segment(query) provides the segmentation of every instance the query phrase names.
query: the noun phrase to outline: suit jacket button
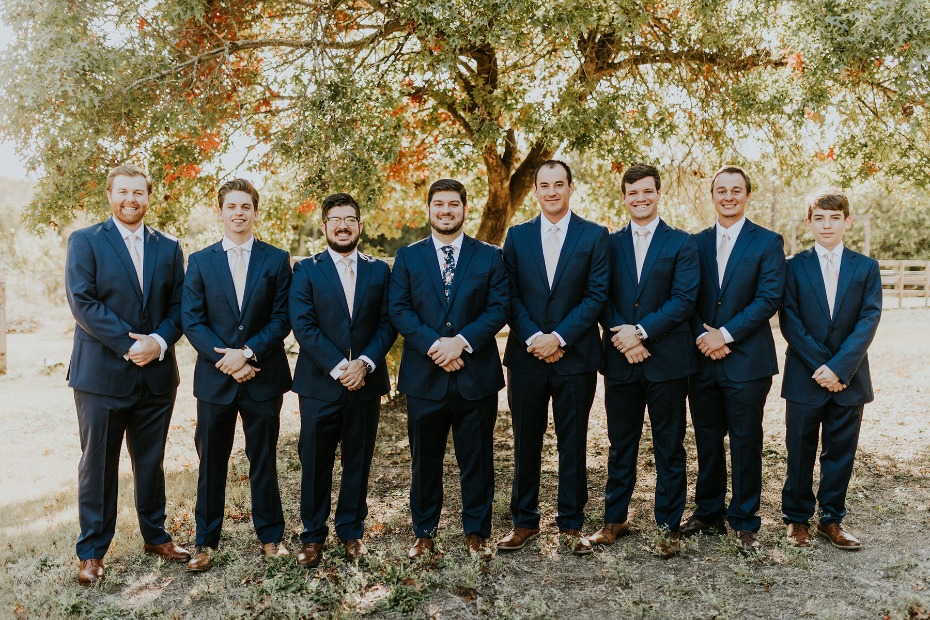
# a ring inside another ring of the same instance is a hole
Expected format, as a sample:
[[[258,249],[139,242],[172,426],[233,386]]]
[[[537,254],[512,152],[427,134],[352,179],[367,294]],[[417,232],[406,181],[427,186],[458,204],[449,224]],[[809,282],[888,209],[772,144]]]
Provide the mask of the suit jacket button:
[[[240,325],[239,327],[238,325],[238,330],[241,331],[244,329],[244,326]]]
[[[634,308],[640,308],[640,304],[639,303],[635,303],[634,306]]]
[[[452,327],[452,323],[450,322],[448,322],[444,325],[447,327]]]
[[[718,301],[717,304],[717,306],[722,306],[722,301]]]

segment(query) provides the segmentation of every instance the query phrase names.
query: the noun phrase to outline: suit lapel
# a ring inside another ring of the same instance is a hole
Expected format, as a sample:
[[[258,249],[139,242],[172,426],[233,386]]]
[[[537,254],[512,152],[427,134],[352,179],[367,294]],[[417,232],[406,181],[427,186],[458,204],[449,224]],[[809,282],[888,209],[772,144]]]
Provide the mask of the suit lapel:
[[[579,217],[572,213],[567,233],[561,249],[550,293],[555,289],[565,268],[582,233],[583,220]],[[541,248],[541,235],[538,239]],[[543,269],[545,269],[545,265],[543,260]]]
[[[642,292],[657,258],[661,253],[664,245],[667,241],[669,236],[669,228],[664,222],[660,220],[654,234],[646,254],[640,278],[637,287],[637,299]],[[634,282],[635,280],[635,263],[634,265]]]
[[[256,239],[253,242],[252,250],[249,262],[242,304],[242,311],[244,313],[248,305],[260,273],[267,255],[266,248],[266,244]]]
[[[699,233],[697,238],[702,264],[707,266],[707,271],[711,274],[714,288],[719,296],[720,288],[720,281],[716,258],[716,233],[715,226],[712,226]]]
[[[158,237],[147,227],[143,227],[144,231],[143,279],[144,290],[143,291],[143,307],[147,304],[149,294],[151,290],[155,264],[157,263],[159,246]]]
[[[433,240],[431,235],[420,243],[420,249],[421,259],[425,268],[429,274],[428,280],[432,282],[434,290],[441,303],[445,304],[446,302],[442,284],[442,273],[439,267],[438,257]]]
[[[347,318],[350,318],[347,302],[343,285],[332,257],[328,251],[323,251],[319,257],[318,261],[321,270],[324,275],[333,289],[336,298],[339,302],[340,307]],[[356,283],[356,303],[358,300],[358,283],[359,277]]]
[[[820,259],[815,249],[811,248],[792,260],[803,260],[802,264],[810,285],[815,294],[821,310],[829,323],[831,319],[824,280],[820,264]]]
[[[223,249],[222,242],[218,242],[212,246],[211,263],[220,286],[235,316],[240,317],[240,312],[236,296],[234,284],[227,254]]]
[[[133,284],[133,289],[142,300],[142,294],[135,268],[131,258],[125,241],[122,237],[119,230],[112,220],[107,220],[104,225],[106,232],[106,237],[116,253],[127,272],[128,277]]]
[[[754,236],[756,227],[752,222],[747,219],[735,242],[728,259],[721,288],[722,293],[728,285],[733,273],[743,254],[751,242]],[[714,237],[716,242],[716,230]]]
[[[449,303],[447,305],[446,312],[451,308],[452,304],[472,258],[476,249],[476,241],[468,236],[463,236],[463,242],[456,265],[450,291]]]
[[[625,268],[627,274],[634,289],[637,283],[635,264],[635,255],[632,228],[632,224],[628,224],[619,231],[620,243],[620,253],[618,259]]]
[[[844,247],[838,277],[836,296],[834,304],[834,312],[832,318],[838,316],[839,310],[851,283],[861,262],[857,255]]]
[[[541,237],[542,216],[540,215],[530,221],[531,226],[527,227],[528,240],[532,255],[533,261],[537,268],[539,276],[548,288],[548,274],[547,276]]]
[[[358,312],[362,305],[363,298],[368,288],[368,283],[370,279],[372,270],[372,266],[368,258],[359,253],[356,268],[356,282],[353,308],[351,316],[353,321],[358,315]]]

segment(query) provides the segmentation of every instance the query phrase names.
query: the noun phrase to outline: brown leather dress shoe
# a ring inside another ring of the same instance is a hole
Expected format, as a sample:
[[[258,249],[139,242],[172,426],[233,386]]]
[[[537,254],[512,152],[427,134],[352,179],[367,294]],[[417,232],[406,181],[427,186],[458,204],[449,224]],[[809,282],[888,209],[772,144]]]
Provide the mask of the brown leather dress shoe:
[[[466,547],[471,557],[479,559],[483,561],[490,561],[494,555],[494,551],[490,546],[488,540],[473,532],[466,537]]]
[[[324,542],[313,542],[304,544],[301,550],[296,557],[296,565],[306,568],[310,568],[318,566],[321,560],[321,554]]]
[[[629,535],[631,530],[628,520],[621,523],[605,523],[599,531],[588,537],[588,541],[593,545],[609,545],[614,543],[618,537]]]
[[[761,544],[754,533],[749,531],[736,531],[736,537],[741,547],[741,551],[744,553],[752,553],[761,550]]]
[[[188,562],[191,558],[191,553],[186,549],[176,544],[172,540],[158,545],[144,544],[144,552],[157,555],[168,561],[181,562]]]
[[[204,546],[197,548],[195,553],[192,558],[188,561],[186,568],[187,572],[200,572],[205,571],[212,567],[213,561],[213,554],[216,550],[209,547]]]
[[[281,542],[263,543],[263,554],[267,557],[281,557],[290,555],[289,550]]]
[[[506,535],[497,542],[497,549],[501,551],[514,551],[522,549],[526,545],[529,540],[539,534],[540,528],[527,528],[515,527]]]
[[[574,529],[570,529],[559,532],[563,536],[574,538],[573,554],[578,555],[587,555],[593,553],[593,547],[588,538],[583,535],[580,530]]]
[[[368,549],[361,539],[352,539],[344,542],[345,554],[347,560],[352,561],[356,560],[361,556],[368,554]]]
[[[802,523],[788,523],[786,529],[787,542],[792,546],[799,548],[810,548],[812,545],[811,537],[808,524]]]
[[[831,523],[826,525],[818,524],[816,528],[817,534],[828,539],[834,547],[844,550],[859,550],[863,546],[860,540],[845,530],[841,523]]]
[[[727,527],[724,519],[710,522],[703,521],[692,515],[686,521],[680,528],[680,534],[684,537],[689,537],[699,533],[714,535],[725,535],[727,532]]]
[[[673,557],[679,554],[680,550],[680,542],[681,536],[679,531],[665,532],[655,544],[652,550],[653,555],[666,559]]]
[[[102,559],[89,559],[80,561],[78,580],[82,585],[91,585],[104,578],[105,572]]]
[[[409,559],[414,560],[418,559],[428,553],[434,553],[434,543],[432,538],[424,537],[417,538],[414,544],[409,550],[407,555]]]

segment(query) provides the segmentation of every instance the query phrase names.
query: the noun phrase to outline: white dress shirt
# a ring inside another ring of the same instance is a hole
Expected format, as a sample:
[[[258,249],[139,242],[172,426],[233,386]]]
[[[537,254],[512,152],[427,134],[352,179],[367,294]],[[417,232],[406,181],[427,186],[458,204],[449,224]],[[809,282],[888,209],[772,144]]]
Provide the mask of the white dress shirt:
[[[358,272],[358,266],[359,258],[357,249],[353,250],[349,255],[345,256],[335,251],[331,248],[327,246],[327,251],[334,263],[340,278],[344,278],[344,272],[346,265],[342,262],[343,258],[348,258],[353,266],[354,271],[357,278]],[[344,358],[329,373],[332,378],[336,380],[343,374],[344,370],[340,368],[343,364],[347,364],[349,360]],[[368,356],[361,355],[357,358],[366,363],[373,371],[376,365]]]
[[[631,233],[631,238],[634,248],[634,257],[635,255],[636,233],[640,231],[648,231],[649,233],[645,238],[645,253],[648,254],[648,250],[655,236],[655,232],[657,228],[660,219],[657,214],[651,221],[644,226],[637,225],[631,221],[630,223]],[[643,334],[643,339],[648,338],[648,335],[640,324],[636,324],[636,328]]]
[[[745,215],[739,220],[728,228],[722,227],[718,220],[715,226],[716,234],[716,243],[715,248],[719,248],[724,232],[728,235],[729,240],[730,252],[726,267],[729,263],[729,259],[732,255],[732,250],[735,246],[736,241],[746,221]],[[723,326],[719,329],[724,337],[725,343],[730,344],[735,340],[728,331]],[[723,273],[717,274],[722,280]]]
[[[544,248],[548,237],[552,228],[557,226],[559,230],[558,234],[559,238],[559,257],[564,244],[571,219],[572,211],[568,210],[566,214],[556,223],[550,222],[544,215],[540,215],[541,229],[541,243]],[[530,336],[525,342],[527,346],[530,346],[537,336],[542,335],[543,331],[538,331]],[[556,332],[552,332],[558,339],[562,347],[566,347],[566,341]]]
[[[222,243],[222,247],[227,256],[231,274],[235,274],[235,267],[237,259],[235,253],[229,250],[237,247],[241,247],[242,251],[242,255],[247,273],[250,260],[250,258],[254,242],[254,237],[250,237],[244,244],[239,245],[224,236]]]
[[[832,261],[837,277],[840,272],[842,257],[844,246],[841,242],[831,251],[815,241],[814,248],[819,258],[819,262],[822,276],[825,284],[825,288],[829,298],[829,288],[826,283],[828,276],[826,269],[827,263],[826,256],[832,253],[833,257]],[[832,312],[835,311],[835,296],[838,292],[834,290],[834,299],[830,300],[828,297],[828,306]]]
[[[126,244],[127,249],[131,255],[130,244],[134,242],[137,251],[139,255],[141,264],[144,265],[144,248],[145,226],[143,223],[136,231],[131,231],[127,228],[118,220],[111,215],[111,219]],[[158,333],[153,333],[149,334],[160,346],[159,362],[163,360],[168,347],[166,342]],[[141,342],[136,340],[130,348],[129,352],[135,351],[141,348]],[[128,351],[123,357],[129,361]]]
[[[449,243],[444,243],[434,236],[431,236],[436,252],[440,273],[440,275],[445,267],[446,255],[442,248],[448,246],[453,246],[453,258],[455,266],[457,269],[462,245],[464,240],[464,233],[460,233],[458,237]],[[465,337],[457,333],[456,337],[460,338],[465,344],[465,351],[469,353],[473,353],[473,349]],[[438,344],[439,340],[437,340],[434,345]]]

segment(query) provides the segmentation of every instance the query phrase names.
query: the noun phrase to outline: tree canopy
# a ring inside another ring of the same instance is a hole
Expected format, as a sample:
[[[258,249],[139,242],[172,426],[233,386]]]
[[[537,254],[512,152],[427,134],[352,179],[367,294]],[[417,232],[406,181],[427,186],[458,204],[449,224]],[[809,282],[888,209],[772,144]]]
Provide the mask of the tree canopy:
[[[27,3],[3,0],[4,18],[16,34],[3,59],[2,132],[21,146],[39,180],[29,217],[33,225],[66,224],[77,210],[105,210],[100,185],[108,167],[127,160],[147,166],[158,189],[152,212],[157,224],[181,232],[193,205],[210,201],[230,156],[240,155],[275,188],[274,225],[284,235],[329,192],[350,191],[365,203],[367,231],[396,236],[405,225],[421,225],[426,185],[442,175],[468,179],[480,217],[476,235],[496,244],[532,189],[535,166],[560,152],[596,159],[615,173],[638,159],[700,177],[725,160],[765,159],[783,168],[785,180],[825,161],[832,164],[838,178],[847,183],[882,173],[926,185],[930,161],[930,124],[926,107],[930,69],[930,19],[926,0],[655,0],[532,1],[528,0],[158,0],[140,3],[127,0],[37,0]]]

